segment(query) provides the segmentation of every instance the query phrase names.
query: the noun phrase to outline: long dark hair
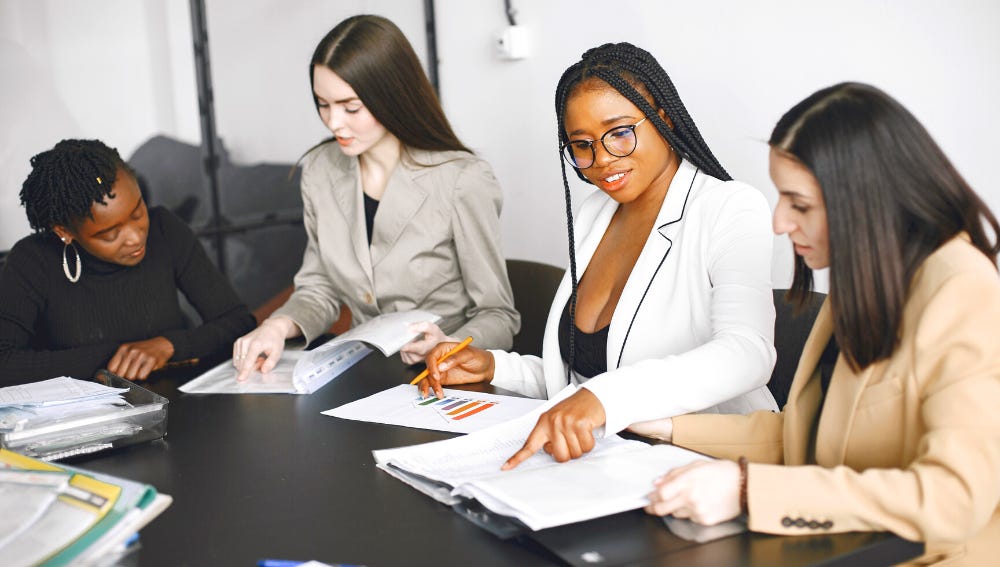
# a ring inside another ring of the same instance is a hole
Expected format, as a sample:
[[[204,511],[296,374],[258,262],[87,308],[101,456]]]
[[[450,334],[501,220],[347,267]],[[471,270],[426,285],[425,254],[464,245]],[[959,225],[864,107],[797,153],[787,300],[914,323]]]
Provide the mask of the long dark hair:
[[[818,91],[797,104],[777,122],[768,144],[806,165],[816,177],[825,199],[829,236],[830,293],[836,341],[854,371],[890,356],[896,347],[908,286],[920,264],[938,247],[961,232],[968,232],[974,245],[996,264],[1000,224],[979,196],[968,185],[919,121],[897,101],[877,88],[860,83],[841,83]],[[812,270],[797,256],[789,299],[802,305],[813,283]],[[987,232],[986,224],[992,229],[993,241]]]
[[[559,146],[568,141],[565,125],[565,113],[568,100],[578,86],[591,79],[599,79],[633,103],[654,126],[675,152],[702,171],[722,180],[732,179],[707,145],[677,92],[668,74],[650,53],[629,43],[609,44],[587,50],[580,60],[568,68],[562,75],[557,86],[555,97]],[[575,315],[578,279],[576,270],[575,245],[571,195],[566,173],[566,164],[556,150],[561,167],[565,194],[571,278],[572,284],[569,319],[569,366],[571,371],[574,357]],[[657,111],[662,109],[674,127],[670,127]],[[579,178],[589,183],[581,171],[575,170]]]
[[[309,65],[310,86],[313,87],[313,68],[318,65],[327,67],[352,87],[362,102],[379,122],[407,147],[435,151],[457,150],[472,153],[457,137],[452,129],[412,47],[398,27],[386,18],[373,15],[357,15],[344,20],[327,33],[315,49]],[[313,97],[319,113],[318,101]]]
[[[92,218],[91,208],[96,203],[104,203],[107,197],[113,197],[112,188],[119,170],[134,176],[134,171],[121,157],[117,150],[98,140],[64,139],[50,149],[33,156],[30,161],[32,170],[22,185],[20,199],[31,227],[37,232],[49,230],[58,225],[74,229],[85,218]]]

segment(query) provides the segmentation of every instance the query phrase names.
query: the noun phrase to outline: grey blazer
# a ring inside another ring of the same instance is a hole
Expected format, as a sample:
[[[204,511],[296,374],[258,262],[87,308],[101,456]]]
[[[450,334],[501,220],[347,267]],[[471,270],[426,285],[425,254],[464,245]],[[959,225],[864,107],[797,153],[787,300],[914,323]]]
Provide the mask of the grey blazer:
[[[286,303],[273,314],[291,317],[309,341],[326,331],[339,316],[341,303],[349,307],[355,326],[383,313],[415,309],[427,310],[443,317],[438,324],[445,333],[456,336],[473,336],[478,347],[508,349],[520,323],[513,299],[500,242],[502,191],[488,163],[467,152],[431,152],[407,149],[388,182],[375,217],[371,246],[368,246],[357,157],[346,157],[335,144],[324,144],[312,150],[303,160],[301,187],[308,241],[301,268],[295,277],[295,291]]]

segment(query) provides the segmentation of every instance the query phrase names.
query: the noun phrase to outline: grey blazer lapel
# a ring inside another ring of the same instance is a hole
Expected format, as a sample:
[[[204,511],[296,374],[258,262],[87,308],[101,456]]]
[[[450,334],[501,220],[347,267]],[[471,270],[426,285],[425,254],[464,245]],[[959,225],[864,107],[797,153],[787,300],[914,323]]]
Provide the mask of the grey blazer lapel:
[[[373,264],[368,244],[358,171],[358,163],[357,158],[352,157],[348,159],[349,166],[341,170],[333,170],[330,175],[331,189],[334,193],[336,203],[341,210],[343,216],[347,221],[351,241],[349,245],[356,256],[358,261],[365,271],[371,284],[373,269]],[[328,222],[328,219],[319,219],[319,222]]]
[[[377,266],[381,260],[385,258],[397,243],[407,225],[411,222],[424,202],[428,199],[428,191],[418,182],[419,178],[431,172],[431,168],[420,168],[412,169],[402,162],[394,170],[387,185],[378,208],[370,250],[371,262],[373,266]]]

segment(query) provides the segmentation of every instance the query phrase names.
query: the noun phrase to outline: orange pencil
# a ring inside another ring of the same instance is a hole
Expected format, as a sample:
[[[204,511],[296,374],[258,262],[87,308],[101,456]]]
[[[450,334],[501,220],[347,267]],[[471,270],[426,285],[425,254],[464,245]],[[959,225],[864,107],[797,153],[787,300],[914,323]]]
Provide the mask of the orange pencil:
[[[437,360],[437,364],[438,364],[465,348],[472,342],[473,338],[469,336],[462,341],[443,355],[442,357]],[[425,369],[410,382],[410,385],[415,385],[428,376],[430,370]]]

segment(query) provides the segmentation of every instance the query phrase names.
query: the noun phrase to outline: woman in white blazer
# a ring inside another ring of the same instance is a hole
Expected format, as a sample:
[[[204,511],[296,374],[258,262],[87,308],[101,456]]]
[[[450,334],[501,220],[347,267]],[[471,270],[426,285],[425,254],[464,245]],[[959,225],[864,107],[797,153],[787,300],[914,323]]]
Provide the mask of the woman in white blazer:
[[[767,200],[753,188],[730,179],[703,140],[661,65],[648,53],[625,42],[591,49],[563,74],[557,89],[556,104],[562,155],[582,179],[600,188],[583,203],[574,226],[570,218],[570,271],[557,291],[547,323],[542,358],[468,348],[439,364],[434,364],[453,344],[440,344],[425,357],[432,372],[420,388],[440,390],[440,385],[489,380],[495,385],[537,397],[552,397],[570,382],[583,388],[542,415],[522,449],[507,462],[508,469],[544,447],[558,462],[577,457],[593,448],[595,435],[614,434],[637,422],[697,411],[737,413],[778,408],[765,386],[774,364],[773,332],[774,316],[770,277],[772,241]],[[567,211],[571,211],[569,187],[565,182]]]
[[[519,324],[500,243],[501,190],[489,165],[466,148],[453,132],[409,42],[395,24],[380,16],[362,15],[348,18],[333,28],[318,45],[310,63],[310,79],[317,112],[334,137],[312,149],[303,160],[302,188],[307,246],[291,298],[255,330],[233,343],[233,360],[242,380],[254,370],[269,372],[280,359],[286,339],[302,336],[309,342],[327,330],[338,317],[342,303],[350,308],[354,325],[384,313],[423,308],[442,317],[438,324],[426,322],[419,328],[424,337],[401,348],[404,363],[418,362],[433,345],[448,338],[445,333],[475,337],[480,345],[508,349]]]

